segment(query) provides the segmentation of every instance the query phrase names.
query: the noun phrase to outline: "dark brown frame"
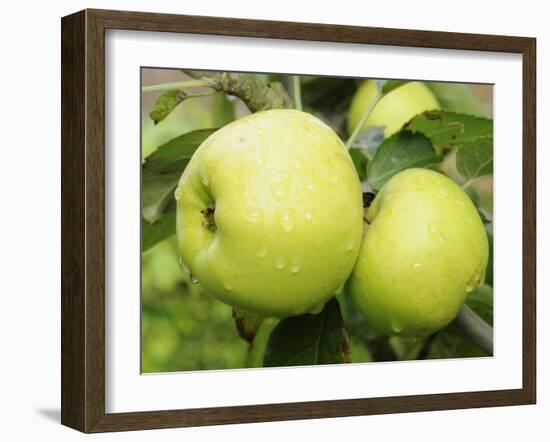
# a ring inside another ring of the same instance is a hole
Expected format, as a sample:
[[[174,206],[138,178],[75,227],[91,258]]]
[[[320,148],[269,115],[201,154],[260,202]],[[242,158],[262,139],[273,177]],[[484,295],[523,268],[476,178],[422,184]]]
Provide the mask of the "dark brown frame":
[[[527,404],[536,402],[536,307],[535,303],[536,265],[536,61],[536,42],[533,38],[316,24],[100,10],[84,10],[62,19],[62,334],[62,394],[61,423],[84,432],[96,432],[332,417]],[[523,385],[520,389],[292,403],[179,410],[105,414],[105,311],[104,298],[105,202],[104,33],[106,29],[137,30],[301,40],[502,52],[523,54]]]

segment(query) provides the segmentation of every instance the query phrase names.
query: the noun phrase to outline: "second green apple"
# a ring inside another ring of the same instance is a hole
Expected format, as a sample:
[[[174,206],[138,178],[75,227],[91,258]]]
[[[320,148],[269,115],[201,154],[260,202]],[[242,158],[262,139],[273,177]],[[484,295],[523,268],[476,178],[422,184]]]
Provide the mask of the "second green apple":
[[[380,99],[363,125],[363,130],[373,126],[384,126],[384,137],[388,137],[396,132],[414,116],[425,111],[439,109],[440,105],[434,95],[426,85],[420,82],[410,82],[395,89]],[[348,132],[352,132],[376,96],[376,84],[374,80],[365,80],[360,85],[352,100],[348,116]]]
[[[488,242],[484,226],[474,205],[461,188],[443,174],[425,169],[409,169],[399,173],[389,180],[380,191],[367,211],[362,245],[356,265],[348,284],[349,291],[355,304],[371,325],[388,335],[426,336],[444,327],[453,320],[470,292],[484,281],[488,257]]]

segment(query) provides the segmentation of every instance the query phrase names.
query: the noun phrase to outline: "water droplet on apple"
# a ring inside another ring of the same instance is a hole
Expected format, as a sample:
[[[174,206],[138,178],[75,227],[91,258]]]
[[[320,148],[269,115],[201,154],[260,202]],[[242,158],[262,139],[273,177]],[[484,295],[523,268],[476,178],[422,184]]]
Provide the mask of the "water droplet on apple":
[[[277,256],[275,265],[277,269],[282,270],[284,269],[286,265],[284,257],[280,256]]]
[[[396,319],[392,319],[391,322],[391,327],[393,332],[397,334],[401,333],[403,331],[403,327],[401,323],[397,320]]]
[[[312,214],[308,211],[305,212],[305,217],[307,221],[311,221],[312,219]]]
[[[249,222],[254,223],[258,223],[262,221],[263,217],[263,212],[261,208],[251,208],[246,214],[246,218]]]
[[[438,228],[436,226],[430,225],[429,230],[432,233],[436,233],[438,232]]]
[[[350,238],[346,246],[346,250],[348,251],[352,251],[355,243],[354,238]]]
[[[191,273],[190,274],[190,279],[192,284],[196,284],[195,285],[199,283],[199,281],[197,277]]]
[[[224,282],[223,284],[224,288],[228,291],[231,291],[232,290],[232,286],[227,282]]]
[[[295,219],[294,210],[286,207],[278,210],[277,215],[278,213],[279,222],[281,226],[285,232],[289,232],[293,231]]]
[[[459,199],[455,199],[456,204],[463,208],[465,207],[465,205],[463,201]]]
[[[412,264],[412,268],[419,268],[423,265],[421,263],[417,262],[416,262]]]
[[[201,181],[204,186],[207,186],[209,183],[209,181],[205,171],[203,169],[201,172]]]
[[[268,251],[266,247],[265,246],[261,246],[257,249],[256,254],[256,256],[260,258],[264,258],[267,254]]]
[[[189,270],[184,261],[183,257],[181,255],[179,258],[179,265],[180,269],[187,273],[189,273]]]
[[[467,283],[465,287],[466,292],[469,293],[473,291],[474,287],[471,283]]]
[[[340,178],[338,173],[332,173],[329,177],[329,182],[332,184],[336,184],[338,183]]]
[[[288,184],[284,182],[274,182],[270,187],[273,198],[277,201],[281,201],[285,199],[287,197],[288,193]]]
[[[296,261],[294,261],[291,265],[290,269],[291,273],[297,274],[300,270],[300,264]]]

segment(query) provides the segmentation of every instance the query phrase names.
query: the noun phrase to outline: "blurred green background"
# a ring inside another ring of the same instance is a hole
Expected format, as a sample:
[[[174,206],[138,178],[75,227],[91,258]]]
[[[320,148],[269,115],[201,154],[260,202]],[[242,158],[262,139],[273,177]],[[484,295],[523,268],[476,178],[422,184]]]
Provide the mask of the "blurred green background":
[[[261,366],[265,344],[276,321],[270,320],[264,322],[252,345],[240,338],[237,332],[230,307],[212,298],[191,282],[188,272],[179,266],[179,256],[174,236],[142,253],[142,373],[238,368]],[[371,329],[343,296],[338,299],[349,335],[352,362],[360,362],[455,357],[483,356],[483,352],[462,337],[452,326],[425,340],[418,341],[396,337],[388,338]],[[198,129],[219,127],[250,112],[243,103],[219,93],[207,97],[195,98],[184,101],[165,119],[155,126],[148,115],[160,93],[142,93],[142,158],[145,158],[159,146],[177,136]],[[305,110],[316,114],[341,134],[347,107],[358,81],[313,77],[304,78],[302,82]],[[492,118],[492,87],[487,85],[467,85],[468,94],[464,94],[465,108],[476,108],[476,112]],[[487,284],[472,292],[468,304],[492,324],[492,286]],[[142,86],[185,80],[189,78],[179,71],[163,69],[142,69]],[[488,213],[492,214],[492,178],[487,178],[474,185],[469,195]],[[452,155],[444,165],[446,174],[454,176]],[[488,269],[488,280],[492,284],[492,270]]]

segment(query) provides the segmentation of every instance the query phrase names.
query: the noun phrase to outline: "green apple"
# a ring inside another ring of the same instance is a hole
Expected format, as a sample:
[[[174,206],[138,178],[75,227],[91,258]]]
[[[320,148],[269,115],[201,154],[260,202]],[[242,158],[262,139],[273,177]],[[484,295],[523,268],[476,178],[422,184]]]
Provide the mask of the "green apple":
[[[354,265],[361,244],[363,210],[361,186],[352,161],[342,142],[332,129],[310,114],[294,110],[268,110],[242,118],[217,131],[202,143],[195,153],[181,177],[175,195],[177,202],[177,240],[183,261],[207,293],[234,307],[266,316],[283,317],[320,311],[326,302],[342,288]]]
[[[483,283],[488,260],[488,241],[483,224],[477,211],[469,198],[459,186],[441,173],[425,169],[408,169],[397,174],[385,184],[368,209],[362,244],[358,259],[348,284],[349,292],[356,306],[372,326],[387,334],[402,334],[406,336],[426,336],[444,327],[453,320],[470,292]]]
[[[388,137],[401,129],[412,117],[425,111],[439,109],[440,105],[431,91],[422,82],[410,82],[391,91],[378,102],[364,124],[363,130],[373,126],[384,126],[384,136]],[[362,82],[352,100],[348,116],[348,130],[350,134],[359,122],[376,95],[376,85],[374,80],[367,80]]]

